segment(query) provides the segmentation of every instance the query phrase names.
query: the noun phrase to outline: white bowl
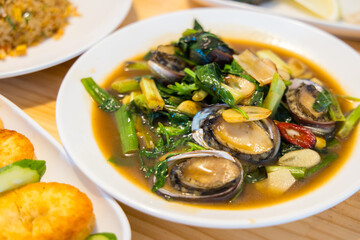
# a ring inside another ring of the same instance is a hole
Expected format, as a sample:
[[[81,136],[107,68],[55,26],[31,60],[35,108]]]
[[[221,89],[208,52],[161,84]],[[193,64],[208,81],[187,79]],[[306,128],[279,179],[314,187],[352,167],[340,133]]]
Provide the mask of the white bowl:
[[[163,15],[127,26],[119,30],[96,45],[77,60],[67,74],[63,82],[58,96],[56,114],[58,130],[65,149],[73,160],[86,175],[107,192],[120,201],[136,209],[151,215],[171,221],[196,226],[218,228],[248,228],[274,225],[296,220],[318,213],[335,205],[344,200],[357,191],[360,186],[360,179],[358,175],[360,168],[360,162],[356,156],[360,156],[360,142],[357,143],[351,156],[336,175],[323,185],[310,193],[289,201],[267,207],[247,210],[225,210],[205,209],[179,204],[175,202],[168,202],[149,191],[145,191],[121,175],[111,166],[107,162],[100,150],[94,138],[91,121],[91,115],[92,101],[81,84],[80,79],[91,76],[100,84],[120,64],[126,60],[145,52],[151,47],[177,39],[186,28],[191,28],[195,18],[208,30],[225,37],[260,41],[278,46],[299,54],[313,61],[341,82],[341,86],[351,95],[356,96],[356,91],[360,86],[360,72],[357,67],[360,62],[360,56],[348,46],[334,37],[320,30],[302,23],[278,17],[240,10],[220,9],[196,9]]]

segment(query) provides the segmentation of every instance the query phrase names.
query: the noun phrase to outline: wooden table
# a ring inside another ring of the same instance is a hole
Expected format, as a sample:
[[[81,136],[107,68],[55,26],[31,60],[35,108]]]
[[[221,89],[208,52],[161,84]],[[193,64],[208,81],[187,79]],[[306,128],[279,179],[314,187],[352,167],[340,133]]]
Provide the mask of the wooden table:
[[[224,239],[228,240],[237,239],[255,240],[266,239],[275,239],[277,240],[288,239],[294,240],[299,239],[344,239],[348,240],[355,239],[360,239],[360,192],[359,192],[342,203],[326,211],[316,215],[299,221],[272,227],[242,230],[228,230],[210,229],[188,226],[174,223],[163,220],[147,215],[120,203],[128,218],[131,226],[133,239],[164,239],[168,240],[183,239]],[[55,107],[58,90],[64,76],[76,59],[73,59],[57,66],[38,72],[17,77],[0,80],[0,94],[2,94],[16,104],[34,119],[54,137],[60,142],[56,126],[55,117]],[[141,19],[145,19],[159,14],[197,7],[203,7],[189,0],[133,0],[133,5],[127,17],[122,25],[123,26]],[[358,51],[360,51],[360,41],[352,41],[344,40],[351,46]]]

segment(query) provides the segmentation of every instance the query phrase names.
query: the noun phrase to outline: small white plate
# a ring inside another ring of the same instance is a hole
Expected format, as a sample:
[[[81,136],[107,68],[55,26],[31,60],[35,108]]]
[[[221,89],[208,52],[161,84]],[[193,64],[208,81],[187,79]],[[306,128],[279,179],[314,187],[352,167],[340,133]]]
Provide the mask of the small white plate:
[[[86,194],[92,200],[96,220],[96,224],[93,232],[113,232],[119,239],[126,240],[131,240],[131,232],[129,223],[126,216],[119,205],[110,197],[101,191],[85,176],[78,169],[67,157],[61,145],[49,134],[19,108],[0,94],[0,117],[3,121],[5,128],[14,130],[28,137],[34,146],[37,159],[46,160],[46,171],[41,181],[44,182],[57,182],[66,183],[74,186]]]
[[[0,79],[10,77],[21,75],[41,70],[59,64],[77,56],[94,44],[113,31],[123,20],[126,16],[131,6],[132,0],[103,0],[99,1],[79,0],[71,0],[72,4],[74,5],[81,16],[77,17],[70,17],[69,24],[65,29],[63,36],[57,40],[50,38],[39,44],[37,46],[29,47],[26,55],[15,57],[8,57],[4,60],[0,60]]]
[[[273,0],[267,3],[259,5],[254,5],[233,1],[235,0],[193,0],[206,5],[239,8],[254,11],[275,15],[280,16],[284,16],[294,18],[306,22],[338,36],[356,39],[360,39],[360,24],[350,24],[343,21],[329,21],[323,20],[307,11],[302,9],[291,0]],[[343,16],[349,16],[356,13],[360,14],[360,0],[339,0],[339,1]]]
[[[335,176],[314,191],[289,201],[265,207],[246,210],[223,210],[199,208],[195,206],[184,205],[173,201],[166,201],[150,191],[146,191],[120,174],[109,164],[97,145],[92,128],[92,101],[79,80],[86,77],[93,77],[96,82],[101,84],[118,66],[126,60],[145,53],[151,48],[161,44],[165,44],[178,39],[184,30],[193,26],[193,22],[196,18],[204,28],[224,38],[241,39],[269,44],[284,48],[303,56],[324,69],[335,78],[349,95],[358,96],[360,73],[358,65],[360,61],[360,55],[341,41],[329,34],[306,24],[289,19],[285,21],[280,17],[241,10],[209,8],[199,9],[177,12],[155,17],[124,27],[102,41],[81,56],[73,65],[65,77],[59,91],[56,108],[56,117],[59,134],[66,151],[73,160],[86,175],[107,192],[124,203],[138,210],[157,217],[180,223],[204,227],[221,228],[248,228],[268,226],[297,220],[323,211],[339,203],[357,191],[360,187],[359,173],[360,169],[360,141],[357,142],[350,157]],[[310,36],[312,44],[305,44]]]

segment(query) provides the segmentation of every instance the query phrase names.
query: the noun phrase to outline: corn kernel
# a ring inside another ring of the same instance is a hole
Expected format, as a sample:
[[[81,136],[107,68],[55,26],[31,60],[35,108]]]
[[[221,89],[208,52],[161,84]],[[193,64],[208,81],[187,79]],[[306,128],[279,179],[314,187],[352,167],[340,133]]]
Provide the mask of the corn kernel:
[[[22,45],[18,45],[15,49],[16,56],[17,55],[25,55],[27,51],[27,47],[26,44],[20,44]]]
[[[326,147],[326,140],[324,138],[318,137],[316,135],[316,141],[315,148],[318,149],[324,149],[322,148]]]

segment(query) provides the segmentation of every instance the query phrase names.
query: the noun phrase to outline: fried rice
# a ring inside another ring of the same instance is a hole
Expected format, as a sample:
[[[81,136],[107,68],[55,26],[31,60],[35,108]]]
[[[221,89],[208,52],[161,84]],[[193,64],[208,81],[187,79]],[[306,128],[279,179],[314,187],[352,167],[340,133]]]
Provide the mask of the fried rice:
[[[0,0],[0,59],[4,58],[9,55],[15,56],[25,54],[28,46],[31,46],[41,42],[47,38],[61,36],[64,28],[67,24],[68,17],[75,15],[75,9],[68,0]]]

